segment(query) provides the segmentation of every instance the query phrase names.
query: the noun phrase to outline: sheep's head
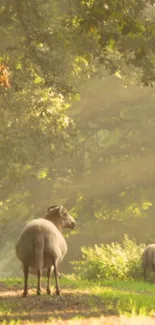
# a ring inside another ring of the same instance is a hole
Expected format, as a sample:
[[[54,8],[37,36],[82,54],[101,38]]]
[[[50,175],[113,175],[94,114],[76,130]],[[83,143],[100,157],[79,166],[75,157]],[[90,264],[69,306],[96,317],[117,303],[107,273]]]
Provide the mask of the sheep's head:
[[[76,226],[76,222],[73,218],[63,206],[50,206],[47,211],[45,218],[52,222],[58,226],[60,222],[62,228],[69,228],[74,229]]]

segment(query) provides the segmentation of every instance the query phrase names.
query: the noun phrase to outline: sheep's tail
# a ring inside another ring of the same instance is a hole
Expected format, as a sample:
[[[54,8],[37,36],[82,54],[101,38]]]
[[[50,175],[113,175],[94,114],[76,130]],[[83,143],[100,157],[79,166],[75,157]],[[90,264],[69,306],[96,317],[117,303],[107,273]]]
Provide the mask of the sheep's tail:
[[[34,265],[36,270],[42,270],[44,263],[44,247],[45,243],[44,234],[40,231],[36,233],[34,237]]]

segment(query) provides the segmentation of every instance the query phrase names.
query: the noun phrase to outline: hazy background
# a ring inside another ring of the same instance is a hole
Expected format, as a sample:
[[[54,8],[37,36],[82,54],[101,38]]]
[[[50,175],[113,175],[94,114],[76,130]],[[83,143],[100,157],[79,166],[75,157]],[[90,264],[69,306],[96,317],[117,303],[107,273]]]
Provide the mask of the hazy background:
[[[36,1],[33,7],[31,2],[24,1],[22,5],[12,4],[11,0],[4,0],[1,5],[0,16],[1,23],[0,32],[0,63],[10,66],[11,88],[7,90],[0,84],[0,239],[0,277],[20,275],[19,263],[15,255],[14,247],[18,236],[25,223],[34,218],[43,216],[50,205],[63,204],[77,220],[77,231],[64,231],[68,245],[68,253],[61,266],[61,272],[73,272],[69,262],[81,258],[81,246],[121,241],[125,233],[131,238],[135,238],[137,243],[148,243],[155,242],[155,213],[154,208],[155,186],[155,91],[150,85],[155,80],[154,57],[154,27],[149,27],[147,35],[132,18],[132,14],[142,25],[144,19],[142,2],[137,0],[137,7],[130,1],[124,3],[126,11],[116,11],[113,0],[108,8],[102,8],[104,17],[100,17],[97,10],[92,6],[90,12],[82,9],[76,0],[72,2],[72,14],[68,0],[63,3],[57,0],[48,2]],[[154,20],[154,11],[149,6],[147,16]],[[123,31],[128,22],[132,30]],[[89,18],[94,14],[96,25]],[[93,5],[104,5],[98,1]],[[85,22],[81,26],[80,21]],[[108,23],[102,25],[102,21]],[[119,24],[121,19],[123,25]]]

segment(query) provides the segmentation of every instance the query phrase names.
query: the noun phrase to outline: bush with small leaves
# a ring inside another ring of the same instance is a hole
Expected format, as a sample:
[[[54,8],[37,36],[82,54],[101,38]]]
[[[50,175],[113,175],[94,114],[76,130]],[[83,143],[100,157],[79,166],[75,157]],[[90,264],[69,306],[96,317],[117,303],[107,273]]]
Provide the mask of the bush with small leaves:
[[[73,266],[74,270],[81,278],[90,279],[119,279],[123,280],[132,279],[141,279],[143,275],[142,271],[141,260],[141,256],[145,246],[144,244],[138,245],[133,241],[129,239],[126,234],[121,244],[117,242],[113,242],[110,244],[101,244],[100,246],[96,245],[92,247],[81,247],[82,257],[81,261],[76,261],[70,262]]]

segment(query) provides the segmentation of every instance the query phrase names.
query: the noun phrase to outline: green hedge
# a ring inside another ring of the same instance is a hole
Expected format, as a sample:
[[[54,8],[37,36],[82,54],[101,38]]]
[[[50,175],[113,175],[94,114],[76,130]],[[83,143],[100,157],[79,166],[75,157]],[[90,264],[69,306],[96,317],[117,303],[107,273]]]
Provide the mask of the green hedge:
[[[99,246],[95,245],[92,247],[81,247],[82,259],[79,261],[75,261],[71,262],[71,263],[76,274],[85,279],[98,279],[102,278],[109,279],[119,279],[123,280],[132,279],[142,279],[143,273],[141,262],[141,256],[145,246],[144,244],[138,245],[133,241],[129,239],[126,234],[121,244],[117,242],[113,242],[106,245],[102,244]]]

